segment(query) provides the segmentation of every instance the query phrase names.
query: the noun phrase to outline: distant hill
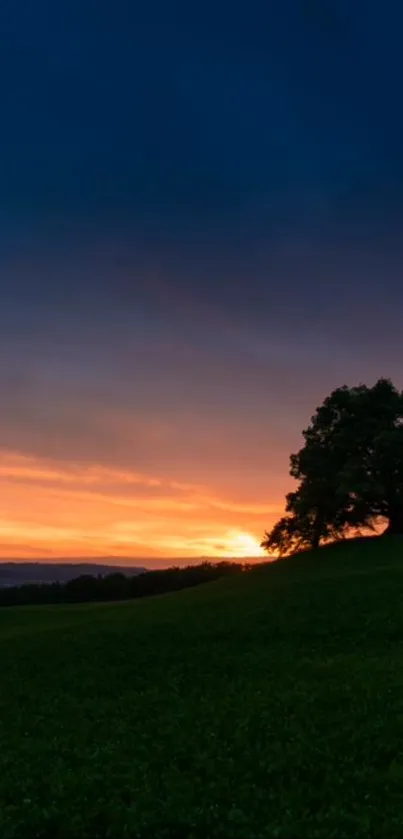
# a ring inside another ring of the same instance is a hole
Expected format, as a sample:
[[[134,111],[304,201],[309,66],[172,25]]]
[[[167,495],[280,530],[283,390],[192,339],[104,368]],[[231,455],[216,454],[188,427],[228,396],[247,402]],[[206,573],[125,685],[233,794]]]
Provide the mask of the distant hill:
[[[123,573],[130,577],[147,571],[146,567],[135,566],[93,563],[61,562],[49,563],[28,561],[26,562],[0,562],[0,588],[21,585],[29,583],[41,583],[66,582],[82,575],[105,576],[111,573]]]
[[[271,562],[275,558],[269,556],[260,558],[252,557],[211,557],[152,558],[148,559],[142,557],[140,561],[146,562],[148,566],[122,565],[122,557],[98,557],[98,561],[90,561],[87,557],[78,559],[74,561],[70,558],[58,557],[55,561],[15,560],[0,560],[0,588],[7,586],[16,586],[28,583],[39,583],[66,582],[82,575],[105,576],[111,573],[122,573],[129,576],[140,574],[146,571],[178,566],[196,565],[201,562],[215,563],[227,559],[231,561],[255,564]]]

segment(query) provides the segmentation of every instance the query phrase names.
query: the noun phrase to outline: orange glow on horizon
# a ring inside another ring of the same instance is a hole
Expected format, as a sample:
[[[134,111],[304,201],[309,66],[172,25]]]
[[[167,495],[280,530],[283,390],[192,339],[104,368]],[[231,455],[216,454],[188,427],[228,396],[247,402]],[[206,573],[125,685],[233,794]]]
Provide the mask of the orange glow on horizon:
[[[159,475],[149,475],[96,464],[80,464],[42,459],[0,449],[0,559],[24,558],[50,561],[59,557],[80,558],[99,558],[112,557],[117,560],[148,560],[150,566],[162,564],[171,558],[185,561],[205,557],[230,558],[252,557],[263,559],[266,553],[259,547],[264,530],[282,513],[282,503],[265,503],[265,498],[242,499],[241,490],[231,484],[228,490],[219,492],[211,486]]]

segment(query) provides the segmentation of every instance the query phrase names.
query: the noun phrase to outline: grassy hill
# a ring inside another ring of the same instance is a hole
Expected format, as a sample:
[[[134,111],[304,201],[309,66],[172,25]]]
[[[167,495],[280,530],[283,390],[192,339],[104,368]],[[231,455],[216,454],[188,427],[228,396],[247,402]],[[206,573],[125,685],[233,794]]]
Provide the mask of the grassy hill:
[[[175,594],[121,604],[0,609],[0,836],[4,839],[79,839],[83,837],[160,839],[288,837],[401,837],[403,833],[401,794],[403,779],[403,539],[385,538],[350,542]]]

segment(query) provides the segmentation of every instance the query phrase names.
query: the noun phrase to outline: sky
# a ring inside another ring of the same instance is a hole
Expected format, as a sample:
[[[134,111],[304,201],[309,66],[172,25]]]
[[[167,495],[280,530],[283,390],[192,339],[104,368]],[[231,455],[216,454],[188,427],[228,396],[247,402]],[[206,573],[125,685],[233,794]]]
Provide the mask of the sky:
[[[315,408],[334,387],[390,377],[403,388],[403,135],[401,38],[403,9],[397,0],[328,0],[288,0],[239,4],[207,0],[202,3],[116,0],[19,0],[4,7],[0,35],[2,127],[0,141],[0,558],[102,557],[148,558],[150,566],[205,556],[261,556],[260,540],[284,510],[284,494],[294,486],[287,465]]]

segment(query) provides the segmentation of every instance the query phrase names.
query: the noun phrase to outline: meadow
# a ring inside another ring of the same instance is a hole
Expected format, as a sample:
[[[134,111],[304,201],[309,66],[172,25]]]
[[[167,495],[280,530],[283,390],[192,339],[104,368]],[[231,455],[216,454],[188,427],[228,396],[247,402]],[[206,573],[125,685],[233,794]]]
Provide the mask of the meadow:
[[[351,541],[176,593],[122,603],[3,608],[0,612],[0,839],[124,839],[174,839],[294,837],[401,837],[403,833],[402,789],[403,781],[403,539],[387,537]]]

